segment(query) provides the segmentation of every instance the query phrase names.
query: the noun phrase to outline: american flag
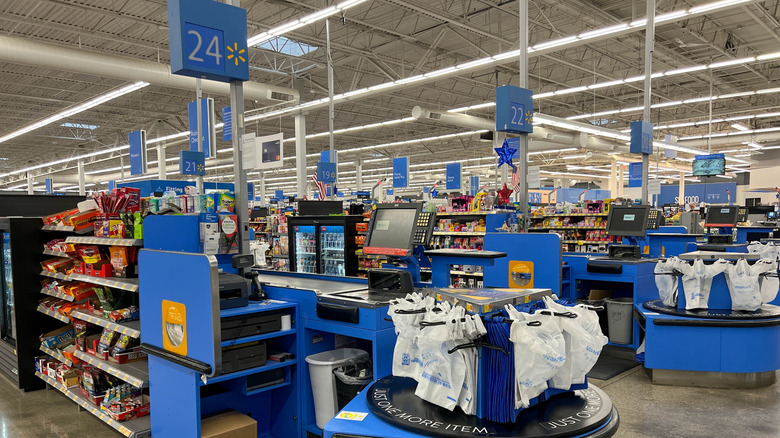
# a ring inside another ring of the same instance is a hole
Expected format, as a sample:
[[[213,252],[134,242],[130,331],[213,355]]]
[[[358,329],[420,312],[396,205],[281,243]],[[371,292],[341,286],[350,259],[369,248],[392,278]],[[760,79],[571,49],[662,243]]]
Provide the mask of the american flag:
[[[324,200],[326,196],[326,187],[325,183],[318,181],[316,173],[312,176],[312,178],[314,183],[317,188],[318,192],[318,195],[320,200]]]
[[[519,173],[518,169],[515,169],[513,173],[512,172],[511,183],[513,188],[515,192],[519,192],[520,190],[520,184],[519,186],[520,180]]]

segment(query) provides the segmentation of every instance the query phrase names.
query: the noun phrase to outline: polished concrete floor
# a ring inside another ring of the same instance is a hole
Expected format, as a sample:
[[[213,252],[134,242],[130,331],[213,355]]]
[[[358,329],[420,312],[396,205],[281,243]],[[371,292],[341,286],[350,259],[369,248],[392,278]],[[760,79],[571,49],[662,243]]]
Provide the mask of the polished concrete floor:
[[[780,437],[780,383],[762,389],[740,390],[690,388],[652,385],[642,367],[637,367],[606,381],[592,381],[609,395],[619,410],[621,424],[616,437],[621,438],[655,437],[678,438],[743,437],[747,438]],[[57,437],[61,438],[120,437],[118,433],[88,412],[78,410],[74,403],[56,390],[44,390],[25,393],[18,390],[3,375],[0,379],[0,438]]]

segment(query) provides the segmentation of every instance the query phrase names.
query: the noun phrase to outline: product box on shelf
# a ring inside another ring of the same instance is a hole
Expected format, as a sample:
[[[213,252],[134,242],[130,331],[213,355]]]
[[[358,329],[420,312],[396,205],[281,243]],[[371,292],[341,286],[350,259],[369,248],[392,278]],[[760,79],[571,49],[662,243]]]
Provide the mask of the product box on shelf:
[[[100,409],[114,420],[119,421],[124,421],[145,416],[149,414],[150,408],[149,397],[143,393],[142,395],[125,399],[121,401],[113,401],[107,405],[104,400],[100,405]]]
[[[66,344],[69,342],[73,342],[74,336],[74,330],[71,325],[67,325],[45,334],[41,335],[40,339],[43,346],[51,349],[60,344]]]
[[[140,346],[131,349],[125,352],[120,353],[113,355],[108,355],[108,360],[114,363],[121,364],[145,360],[148,358],[147,354],[141,351]]]
[[[257,422],[252,418],[237,411],[229,411],[201,419],[201,438],[256,438],[258,434],[257,431]]]
[[[79,213],[79,208],[74,209],[49,215],[43,217],[43,221],[45,225],[49,225],[56,226],[61,224],[63,217],[70,215],[74,215]]]
[[[218,253],[220,244],[219,241],[220,236],[219,221],[219,216],[214,213],[200,213],[200,251],[206,254],[214,254]]]
[[[84,212],[79,212],[75,214],[62,217],[62,220],[64,224],[69,226],[73,226],[75,231],[79,231],[90,227],[94,225],[94,223],[99,215],[99,211],[94,210],[90,211]]]

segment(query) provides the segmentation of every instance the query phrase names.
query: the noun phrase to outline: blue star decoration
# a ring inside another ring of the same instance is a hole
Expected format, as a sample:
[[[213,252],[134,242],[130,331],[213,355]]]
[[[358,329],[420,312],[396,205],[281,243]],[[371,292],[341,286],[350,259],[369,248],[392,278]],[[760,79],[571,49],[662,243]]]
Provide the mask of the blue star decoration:
[[[502,164],[506,163],[515,170],[515,167],[512,162],[513,156],[518,150],[515,148],[509,147],[507,139],[505,139],[503,143],[501,148],[493,148],[498,155],[498,161],[497,168],[500,168]]]

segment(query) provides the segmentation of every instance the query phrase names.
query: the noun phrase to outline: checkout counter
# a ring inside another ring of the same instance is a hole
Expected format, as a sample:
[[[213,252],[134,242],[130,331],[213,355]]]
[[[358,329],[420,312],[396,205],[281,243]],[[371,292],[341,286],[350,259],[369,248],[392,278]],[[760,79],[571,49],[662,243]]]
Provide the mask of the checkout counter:
[[[516,437],[612,437],[620,424],[617,412],[605,392],[588,383],[573,390],[547,394],[529,408],[519,412],[514,423],[489,422],[483,413],[473,416],[436,407],[416,397],[409,379],[391,377],[393,349],[396,339],[393,323],[387,317],[389,301],[403,297],[412,290],[463,303],[474,313],[490,314],[502,306],[497,302],[493,308],[463,289],[452,295],[419,282],[419,266],[413,250],[429,241],[434,217],[424,215],[419,204],[380,204],[369,226],[364,253],[390,256],[389,269],[371,270],[367,279],[249,269],[240,257],[232,261],[237,275],[220,275],[216,256],[176,251],[181,245],[158,245],[149,240],[139,256],[142,309],[143,350],[149,353],[152,434],[157,437],[200,436],[200,418],[227,409],[235,409],[256,419],[261,437],[400,437],[477,435]],[[497,273],[495,287],[523,286],[527,289],[509,289],[492,295],[513,303],[527,303],[560,290],[560,242],[557,236],[487,233],[485,247],[496,246],[491,254],[466,251],[430,252],[434,272],[453,263],[482,266]],[[323,427],[317,426],[308,356],[342,347],[359,349],[369,353],[374,381]],[[491,374],[487,367],[479,368],[480,399],[490,399],[485,382]],[[550,251],[539,251],[538,243],[549,245]],[[583,419],[574,423],[564,420],[570,416]],[[166,235],[160,230],[149,230],[151,235]],[[549,267],[557,275],[544,275]]]

